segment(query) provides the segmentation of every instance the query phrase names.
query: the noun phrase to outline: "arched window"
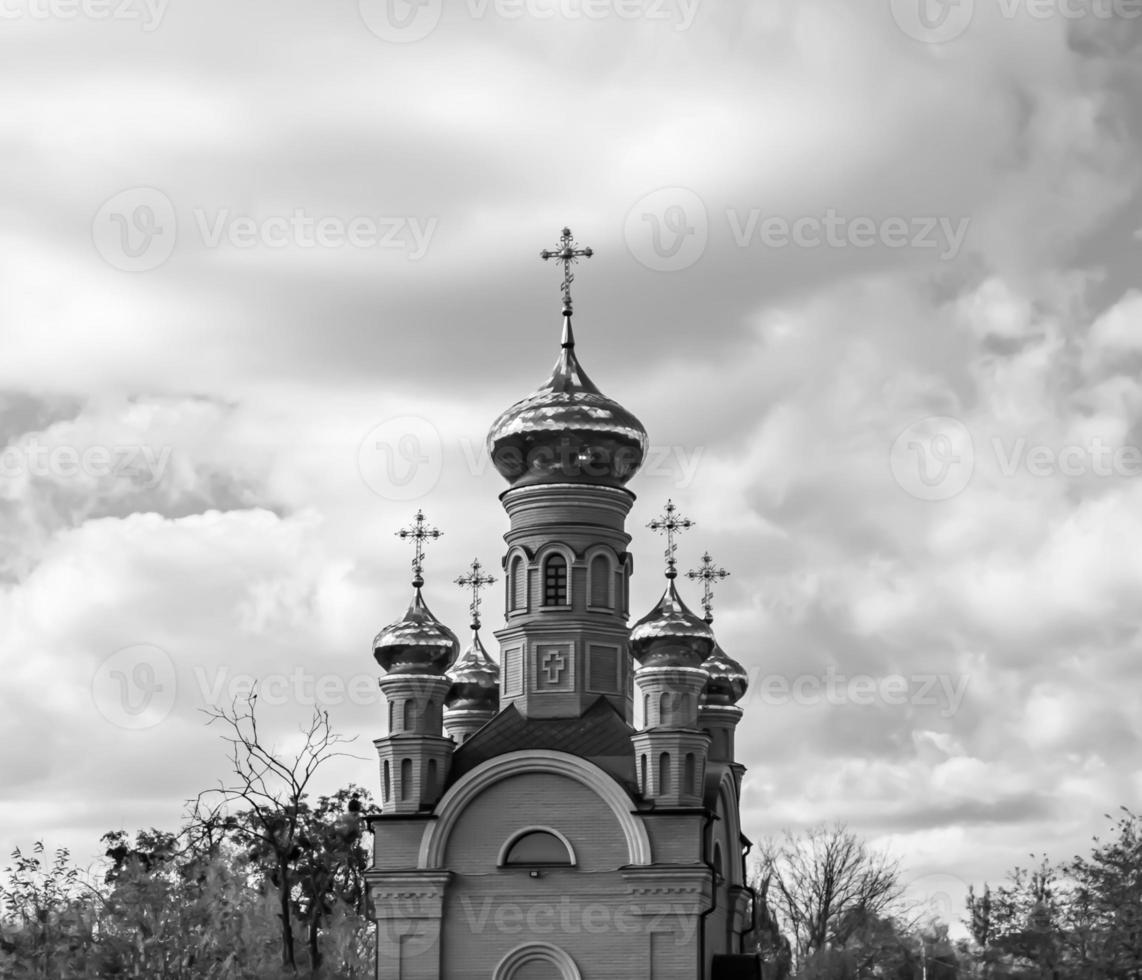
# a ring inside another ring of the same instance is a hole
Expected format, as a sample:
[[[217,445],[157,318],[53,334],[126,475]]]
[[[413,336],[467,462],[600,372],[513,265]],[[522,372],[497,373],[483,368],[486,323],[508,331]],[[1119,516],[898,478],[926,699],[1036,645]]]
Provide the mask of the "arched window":
[[[401,761],[400,784],[400,796],[401,800],[407,800],[411,798],[413,777],[413,768],[411,759],[406,758]]]
[[[390,800],[391,790],[390,761],[385,760],[383,764],[383,798],[386,803]]]
[[[393,734],[394,718],[394,702],[390,700],[388,704],[388,730],[390,735]]]
[[[648,791],[648,784],[647,780],[648,776],[647,769],[647,756],[644,754],[640,756],[640,782],[641,792],[645,795]]]
[[[567,583],[567,575],[568,571],[566,559],[561,555],[556,554],[548,557],[544,565],[544,606],[558,606],[567,605],[568,590]]]
[[[605,555],[598,554],[591,561],[589,570],[590,584],[590,602],[593,607],[609,608],[613,606],[611,598],[611,580],[610,563]]]
[[[670,785],[671,781],[670,776],[670,754],[665,752],[660,755],[659,762],[659,785],[658,790],[660,794],[667,794],[671,792]]]
[[[645,693],[643,694],[643,717],[642,722],[644,727],[651,727],[650,722],[650,695]]]
[[[517,555],[511,563],[510,578],[510,611],[520,611],[526,609],[526,572],[523,559]]]
[[[671,701],[672,695],[668,692],[664,692],[660,694],[659,703],[659,714],[658,723],[661,725],[667,725],[671,719]]]
[[[426,795],[430,798],[435,794],[437,778],[437,761],[434,759],[430,759],[427,766],[426,787]]]
[[[695,755],[692,753],[687,753],[685,757],[684,768],[684,781],[685,791],[694,794],[698,792],[696,776],[696,766]]]
[[[415,729],[415,703],[413,699],[409,698],[403,702],[403,730],[407,732]]]
[[[574,866],[574,860],[567,844],[554,834],[543,830],[532,830],[524,833],[513,840],[504,852],[501,863],[504,866],[536,865],[553,866]]]

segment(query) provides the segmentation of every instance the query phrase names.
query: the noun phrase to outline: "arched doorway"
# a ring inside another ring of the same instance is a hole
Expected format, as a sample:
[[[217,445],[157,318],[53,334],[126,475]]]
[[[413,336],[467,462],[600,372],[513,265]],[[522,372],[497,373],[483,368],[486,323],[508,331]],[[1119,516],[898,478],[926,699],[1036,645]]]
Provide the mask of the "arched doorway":
[[[567,952],[558,947],[542,943],[530,943],[518,947],[510,952],[500,961],[493,975],[493,980],[581,980],[581,975],[574,961]]]

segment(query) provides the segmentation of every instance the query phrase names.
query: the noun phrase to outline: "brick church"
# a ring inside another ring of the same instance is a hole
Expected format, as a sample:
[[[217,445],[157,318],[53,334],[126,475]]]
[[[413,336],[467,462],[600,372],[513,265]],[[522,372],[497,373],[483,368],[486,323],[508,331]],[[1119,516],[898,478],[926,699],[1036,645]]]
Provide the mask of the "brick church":
[[[672,505],[649,525],[666,535],[665,583],[660,601],[631,627],[628,604],[633,563],[625,523],[637,500],[627,486],[645,458],[648,434],[634,415],[597,389],[578,362],[571,320],[570,265],[583,255],[565,228],[558,249],[542,255],[564,263],[562,347],[549,380],[494,421],[487,437],[488,452],[509,486],[500,497],[509,520],[503,562],[505,598],[497,665],[480,639],[480,591],[493,581],[477,563],[458,582],[472,591],[472,635],[462,656],[456,635],[433,616],[424,599],[423,546],[438,535],[418,511],[414,525],[399,533],[415,545],[411,602],[405,615],[379,632],[373,647],[387,709],[388,733],[374,742],[380,758],[381,812],[369,819],[376,845],[368,880],[377,927],[377,978],[389,980],[695,980],[757,975],[740,954],[753,917],[738,806],[744,767],[735,760],[735,733],[747,675],[718,645],[711,627],[711,585],[726,573],[707,556],[688,576],[703,586],[704,617],[690,611],[678,592],[675,534],[691,525]]]

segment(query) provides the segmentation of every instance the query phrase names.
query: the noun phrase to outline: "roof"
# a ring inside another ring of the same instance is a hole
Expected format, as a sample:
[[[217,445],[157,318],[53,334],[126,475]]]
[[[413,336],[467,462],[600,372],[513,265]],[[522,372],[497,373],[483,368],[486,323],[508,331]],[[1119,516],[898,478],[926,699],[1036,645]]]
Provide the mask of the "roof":
[[[510,704],[476,733],[454,751],[448,779],[449,786],[481,764],[500,755],[523,749],[558,751],[578,756],[594,763],[614,778],[634,800],[638,798],[633,747],[629,737],[635,732],[605,697],[599,697],[581,716],[572,718],[532,718],[521,715],[514,704]]]

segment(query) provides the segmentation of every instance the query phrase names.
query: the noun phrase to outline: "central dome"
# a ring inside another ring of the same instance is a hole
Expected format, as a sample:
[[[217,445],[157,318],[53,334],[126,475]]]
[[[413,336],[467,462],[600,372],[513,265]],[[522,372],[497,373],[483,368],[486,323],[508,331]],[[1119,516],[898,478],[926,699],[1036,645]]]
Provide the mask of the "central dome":
[[[589,483],[622,487],[635,474],[645,459],[648,443],[646,430],[633,414],[598,390],[583,370],[575,354],[570,315],[565,315],[561,354],[548,381],[536,391],[507,409],[494,421],[487,437],[487,449],[496,468],[513,487],[544,483]]]

